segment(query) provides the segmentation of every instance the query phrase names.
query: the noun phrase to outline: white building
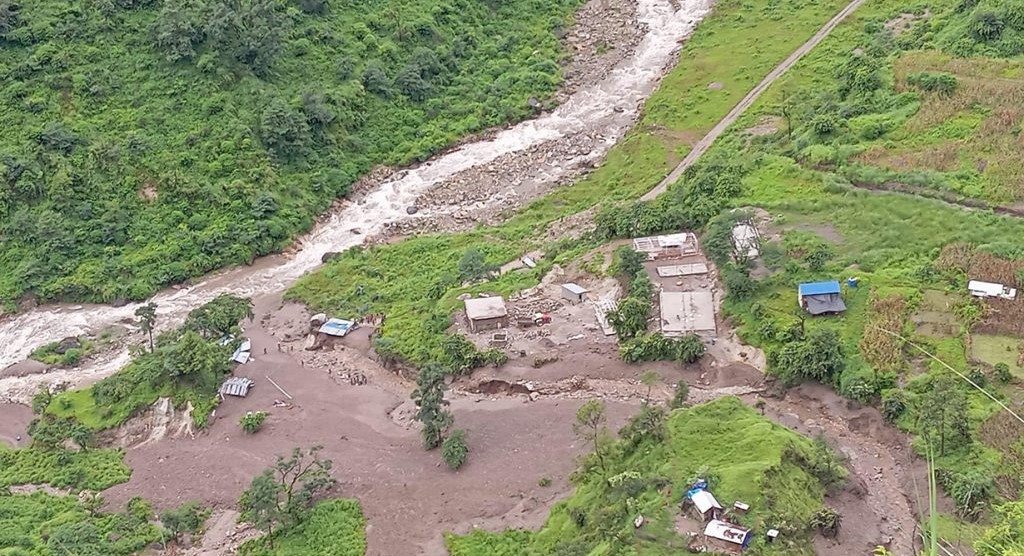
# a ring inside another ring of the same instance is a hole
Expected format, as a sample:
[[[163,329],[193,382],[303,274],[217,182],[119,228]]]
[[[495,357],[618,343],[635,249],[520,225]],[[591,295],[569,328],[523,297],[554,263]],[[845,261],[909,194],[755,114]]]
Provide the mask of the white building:
[[[983,298],[994,297],[1011,300],[1015,299],[1017,292],[1015,288],[996,283],[987,282],[976,280],[971,280],[968,284],[968,289],[971,295],[976,297]]]

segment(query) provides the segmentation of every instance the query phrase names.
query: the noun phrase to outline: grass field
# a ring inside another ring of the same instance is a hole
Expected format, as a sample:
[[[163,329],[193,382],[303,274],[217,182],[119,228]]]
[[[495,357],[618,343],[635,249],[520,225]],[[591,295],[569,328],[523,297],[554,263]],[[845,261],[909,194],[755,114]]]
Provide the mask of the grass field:
[[[1004,362],[1017,377],[1024,379],[1024,367],[1019,366],[1019,347],[1022,339],[1014,337],[988,334],[972,334],[970,355],[972,359],[985,363],[991,366]]]
[[[644,114],[636,128],[610,152],[603,165],[581,181],[534,202],[503,225],[462,234],[419,237],[392,245],[349,251],[300,281],[286,294],[315,308],[338,314],[386,313],[389,317],[380,336],[392,343],[392,349],[402,358],[417,365],[443,358],[441,345],[460,290],[455,274],[458,262],[467,249],[479,249],[493,264],[501,264],[537,246],[538,231],[557,219],[599,204],[636,198],[660,181],[695,142],[727,113],[731,106],[843,5],[842,1],[810,2],[791,0],[783,2],[722,0],[683,47],[678,65],[646,103]],[[504,294],[536,284],[549,262],[535,271],[507,275],[496,282],[477,287]],[[556,250],[548,248],[549,259],[563,260],[583,252],[588,246],[583,242]],[[740,59],[733,56],[737,49],[753,53]],[[720,90],[708,89],[709,84],[718,82],[726,85]]]
[[[275,536],[273,549],[268,548],[262,538],[244,544],[239,553],[244,556],[305,556],[309,555],[326,556],[364,556],[366,551],[365,519],[358,501],[343,499],[334,499],[321,502],[312,508],[308,517],[300,525],[278,532]]]
[[[808,519],[822,504],[824,491],[819,481],[786,455],[787,448],[806,453],[812,451],[809,440],[765,419],[736,398],[723,399],[671,413],[667,422],[668,433],[664,442],[647,441],[631,451],[621,441],[613,450],[605,474],[591,466],[586,473],[577,473],[576,490],[569,499],[556,505],[542,530],[531,533],[516,531],[500,533],[475,532],[467,536],[446,536],[451,556],[476,556],[482,554],[541,555],[565,553],[596,554],[632,553],[649,555],[676,554],[686,551],[686,541],[675,529],[681,500],[694,477],[713,477],[711,491],[724,505],[738,499],[751,504],[751,512],[739,518],[746,525],[754,528],[759,538],[753,542],[759,554],[810,554]],[[764,523],[786,523],[785,540],[772,546],[763,544]],[[645,516],[645,524],[638,531],[631,522],[638,513]],[[629,486],[613,487],[615,477],[628,477]]]

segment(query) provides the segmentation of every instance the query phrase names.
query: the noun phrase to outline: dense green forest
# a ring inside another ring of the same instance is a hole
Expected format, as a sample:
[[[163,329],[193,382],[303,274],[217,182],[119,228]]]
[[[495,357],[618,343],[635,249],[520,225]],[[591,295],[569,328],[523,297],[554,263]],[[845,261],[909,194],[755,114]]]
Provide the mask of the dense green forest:
[[[373,165],[406,163],[420,159],[474,131],[529,115],[529,97],[546,98],[560,81],[558,34],[581,0],[211,0],[192,2],[177,0],[0,0],[0,111],[6,130],[0,137],[0,304],[10,307],[26,293],[45,299],[111,300],[144,297],[161,287],[228,264],[243,263],[283,246]]]

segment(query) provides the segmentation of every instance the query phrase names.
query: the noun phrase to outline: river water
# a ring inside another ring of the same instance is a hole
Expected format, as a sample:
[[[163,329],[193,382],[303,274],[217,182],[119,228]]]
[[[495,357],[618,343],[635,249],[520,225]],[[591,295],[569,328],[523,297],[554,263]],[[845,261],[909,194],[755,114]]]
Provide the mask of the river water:
[[[683,41],[710,10],[711,0],[638,0],[637,19],[648,29],[632,55],[622,60],[599,84],[575,92],[554,111],[500,131],[492,137],[463,145],[410,170],[403,170],[326,218],[298,241],[291,255],[272,255],[258,259],[253,265],[232,268],[206,276],[192,285],[165,289],[151,299],[158,304],[158,327],[167,328],[178,325],[192,309],[224,292],[253,297],[282,291],[302,275],[318,267],[325,253],[338,252],[360,244],[388,223],[409,217],[405,210],[427,189],[465,170],[492,162],[502,156],[525,151],[532,147],[584,131],[598,131],[607,139],[579,159],[553,161],[546,175],[554,182],[584,159],[589,161],[602,156],[631,127],[643,102],[656,87]],[[107,326],[132,319],[138,303],[124,306],[55,304],[41,306],[0,322],[0,369],[24,359],[37,346],[69,336],[95,332]],[[115,353],[84,368],[26,377],[0,379],[0,397],[23,398],[37,383],[67,380],[76,383],[100,378],[117,370],[127,359],[126,353]]]

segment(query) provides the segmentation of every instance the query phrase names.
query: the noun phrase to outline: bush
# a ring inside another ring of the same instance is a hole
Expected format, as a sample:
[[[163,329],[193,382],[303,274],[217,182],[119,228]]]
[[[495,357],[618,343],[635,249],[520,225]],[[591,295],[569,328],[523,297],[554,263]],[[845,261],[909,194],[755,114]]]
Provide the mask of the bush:
[[[983,470],[973,468],[963,472],[951,473],[944,473],[940,477],[944,488],[953,499],[956,505],[957,512],[962,516],[971,519],[977,519],[987,507],[995,493],[995,485],[993,477]]]
[[[995,365],[994,369],[995,375],[998,380],[1003,383],[1008,383],[1012,380],[1013,376],[1008,365],[1006,363],[1000,362]]]
[[[468,454],[468,446],[466,440],[466,434],[462,429],[456,429],[444,441],[441,446],[442,452],[442,458],[451,470],[458,470],[466,461]]]
[[[986,387],[987,378],[983,370],[976,367],[969,370],[967,374],[968,378],[977,385],[982,388]]]
[[[620,358],[627,363],[635,363],[643,361],[653,361],[668,360],[675,361],[681,364],[688,364],[694,362],[704,354],[706,347],[700,338],[692,334],[676,339],[666,337],[659,333],[652,333],[639,336],[622,344],[620,348]]]
[[[266,412],[260,411],[249,411],[240,418],[240,424],[242,428],[246,433],[253,434],[259,431],[263,425],[268,415]]]
[[[842,344],[837,333],[830,329],[815,329],[808,334],[806,339],[789,342],[780,349],[769,353],[769,368],[772,373],[779,377],[787,384],[794,384],[804,379],[812,379],[830,385],[846,365]]]
[[[206,520],[210,514],[210,510],[206,509],[198,502],[188,502],[177,508],[165,511],[160,517],[161,523],[175,540],[185,533],[198,534]]]
[[[649,439],[659,443],[667,437],[667,432],[665,424],[666,416],[665,410],[661,406],[645,405],[638,414],[630,418],[627,423],[619,432],[620,437],[626,441],[631,448],[635,448],[644,441]]]
[[[907,401],[905,393],[899,389],[893,389],[883,392],[882,399],[882,404],[881,411],[884,418],[890,422],[895,422],[899,417],[903,415],[907,408]]]
[[[683,407],[686,403],[689,393],[689,387],[685,380],[681,380],[676,383],[673,397],[669,404],[671,409],[677,409]]]
[[[956,90],[959,84],[958,79],[953,75],[943,72],[936,73],[928,72],[921,72],[908,75],[907,80],[908,84],[915,86],[926,92],[934,92],[946,96],[952,95]]]
[[[730,264],[725,269],[723,273],[724,283],[729,296],[737,300],[743,300],[748,299],[756,293],[757,289],[757,283],[751,278],[746,270],[735,267],[735,265]]]
[[[813,514],[810,522],[811,526],[819,530],[824,537],[829,538],[834,538],[838,535],[841,525],[842,519],[840,514],[835,510],[826,506],[824,506]]]

